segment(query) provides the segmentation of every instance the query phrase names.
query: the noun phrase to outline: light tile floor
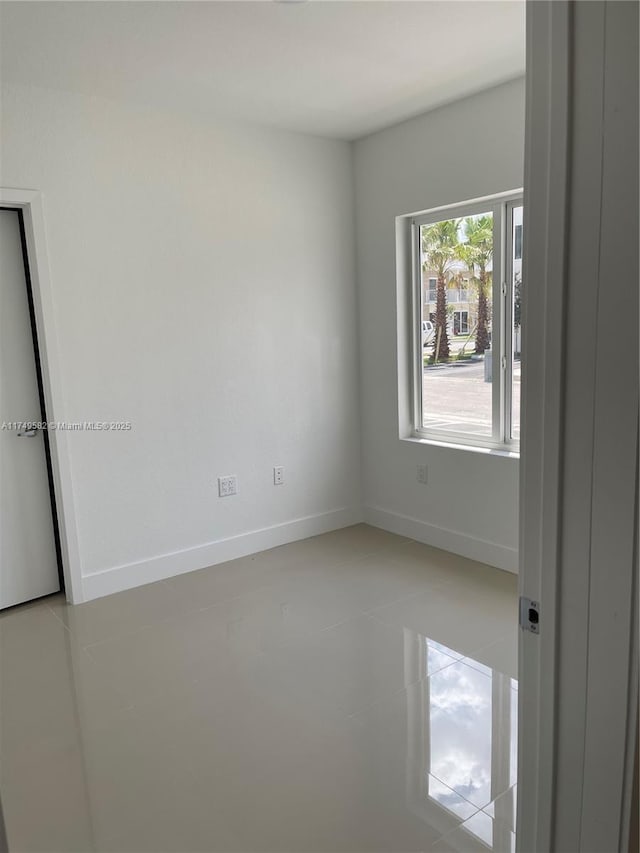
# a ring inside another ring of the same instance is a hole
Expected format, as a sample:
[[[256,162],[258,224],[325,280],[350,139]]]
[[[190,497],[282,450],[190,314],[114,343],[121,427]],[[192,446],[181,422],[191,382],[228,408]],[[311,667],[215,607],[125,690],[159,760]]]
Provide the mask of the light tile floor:
[[[0,614],[0,787],[11,851],[155,851],[227,851],[231,853],[346,853],[514,850],[516,794],[517,688],[517,580],[511,575],[364,525],[359,525],[71,608],[59,595]]]

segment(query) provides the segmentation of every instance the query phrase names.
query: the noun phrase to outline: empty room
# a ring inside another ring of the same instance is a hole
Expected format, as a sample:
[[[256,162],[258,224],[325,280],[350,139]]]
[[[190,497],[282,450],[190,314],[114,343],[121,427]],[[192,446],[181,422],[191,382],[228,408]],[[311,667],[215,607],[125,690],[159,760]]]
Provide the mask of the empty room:
[[[638,850],[638,6],[634,0],[112,0],[0,0],[0,853],[625,853]]]

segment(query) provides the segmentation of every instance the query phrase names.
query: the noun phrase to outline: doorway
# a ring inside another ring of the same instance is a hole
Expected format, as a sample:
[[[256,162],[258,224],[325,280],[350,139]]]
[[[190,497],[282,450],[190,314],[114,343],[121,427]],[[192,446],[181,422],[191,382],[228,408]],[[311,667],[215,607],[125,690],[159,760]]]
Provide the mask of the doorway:
[[[0,610],[56,592],[64,587],[44,392],[29,268],[23,213],[20,208],[2,207],[0,213]]]

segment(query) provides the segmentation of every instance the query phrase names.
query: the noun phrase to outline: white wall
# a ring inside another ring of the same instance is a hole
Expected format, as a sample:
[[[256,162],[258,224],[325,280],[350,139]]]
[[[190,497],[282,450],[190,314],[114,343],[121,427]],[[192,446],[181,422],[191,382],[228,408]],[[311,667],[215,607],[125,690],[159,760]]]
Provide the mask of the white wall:
[[[92,97],[20,86],[4,86],[2,101],[2,147],[0,185],[42,190],[64,398],[56,401],[57,415],[71,421],[131,420],[131,433],[78,432],[68,435],[84,597],[92,597],[358,520],[361,505],[351,156],[348,143],[159,112]],[[216,476],[236,473],[240,487],[237,497],[218,499]],[[284,465],[286,485],[272,485],[272,465]],[[244,534],[285,524],[266,534]],[[312,521],[289,524],[312,515]]]
[[[366,517],[374,522],[434,544],[515,571],[517,567],[518,505],[518,463],[517,459],[399,440],[396,338],[396,289],[395,216],[521,187],[523,182],[524,133],[524,80],[516,80],[359,140],[354,146],[356,201],[358,285],[360,341],[363,483]],[[416,464],[427,463],[429,482],[426,487],[416,482]]]

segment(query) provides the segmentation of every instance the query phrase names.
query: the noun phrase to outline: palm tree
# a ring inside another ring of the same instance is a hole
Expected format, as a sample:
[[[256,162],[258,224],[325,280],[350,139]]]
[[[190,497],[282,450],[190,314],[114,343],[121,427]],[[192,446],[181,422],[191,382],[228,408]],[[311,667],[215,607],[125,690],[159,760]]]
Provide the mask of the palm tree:
[[[423,258],[423,268],[435,271],[437,276],[435,329],[434,344],[434,363],[440,358],[447,360],[450,354],[447,330],[446,291],[448,273],[458,257],[457,252],[459,242],[458,231],[460,220],[444,220],[428,226],[423,226],[421,239]]]
[[[466,241],[459,243],[457,251],[458,258],[464,262],[468,268],[478,292],[478,317],[477,322],[475,350],[477,354],[483,354],[490,346],[488,326],[489,315],[488,302],[488,292],[492,276],[488,268],[492,260],[493,250],[493,217],[489,214],[465,218],[464,225]]]

